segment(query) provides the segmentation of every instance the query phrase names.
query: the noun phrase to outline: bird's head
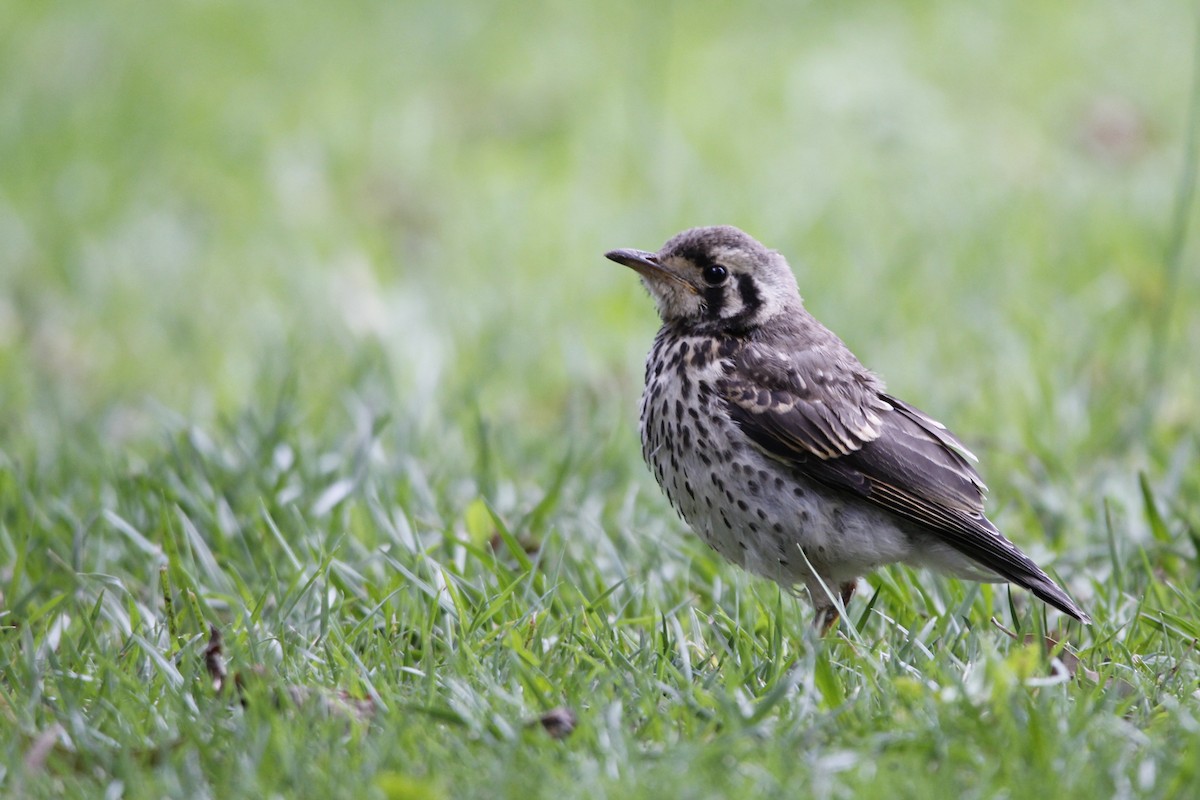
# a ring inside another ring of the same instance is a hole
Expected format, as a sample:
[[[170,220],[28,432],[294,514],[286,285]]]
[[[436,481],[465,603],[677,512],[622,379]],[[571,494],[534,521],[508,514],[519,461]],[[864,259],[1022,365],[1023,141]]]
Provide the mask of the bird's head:
[[[630,249],[620,249],[607,252],[605,257],[636,270],[656,303],[663,323],[699,327],[714,331],[748,331],[777,316],[801,308],[801,300],[794,277],[785,259],[737,228],[729,226],[691,228],[673,237],[656,253]]]

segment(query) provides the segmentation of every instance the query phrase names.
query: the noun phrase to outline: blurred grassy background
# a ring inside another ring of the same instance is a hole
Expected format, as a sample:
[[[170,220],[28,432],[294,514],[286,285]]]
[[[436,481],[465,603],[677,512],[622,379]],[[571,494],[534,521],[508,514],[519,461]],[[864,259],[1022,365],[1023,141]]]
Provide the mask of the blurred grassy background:
[[[598,395],[631,398],[654,319],[635,282],[599,257],[610,246],[656,247],[674,231],[694,224],[735,223],[790,256],[811,307],[904,394],[983,436],[1006,438],[1027,418],[1049,450],[1147,439],[1137,413],[1150,393],[1169,398],[1155,424],[1176,431],[1196,417],[1197,374],[1186,347],[1198,337],[1195,269],[1169,294],[1162,262],[1180,178],[1193,37],[1190,7],[1177,1],[1142,4],[765,3],[735,10],[721,4],[367,3],[353,5],[190,2],[167,5],[14,3],[0,38],[0,386],[4,386],[3,440],[50,440],[80,424],[118,442],[155,434],[149,400],[194,419],[255,404],[285,374],[297,374],[304,398],[337,395],[365,351],[378,349],[417,408],[467,393],[504,425],[554,427],[564,396],[589,385]],[[1152,320],[1170,313],[1173,370],[1161,387],[1143,382]]]
[[[706,744],[722,730],[787,793],[789,769],[838,775],[844,747],[873,753],[893,723],[911,736],[905,769],[927,763],[922,741],[959,765],[929,779],[944,787],[1013,741],[987,742],[1028,711],[1067,760],[1103,752],[1112,773],[1044,764],[1026,780],[1070,779],[1104,797],[1157,752],[1163,775],[1194,772],[1173,683],[1189,684],[1194,605],[1192,562],[1200,407],[1200,290],[1186,154],[1197,35],[1195,5],[1182,2],[573,3],[303,2],[50,3],[9,0],[0,27],[0,546],[9,610],[5,682],[38,684],[46,652],[58,652],[61,710],[10,684],[5,708],[23,727],[6,746],[14,764],[49,721],[88,718],[112,775],[122,775],[122,745],[158,739],[141,717],[174,643],[204,634],[201,619],[227,623],[248,667],[276,646],[284,678],[381,692],[399,710],[375,724],[392,727],[349,761],[304,758],[303,725],[272,746],[261,788],[305,787],[305,764],[336,789],[341,768],[386,782],[430,751],[430,774],[462,757],[463,738],[497,749],[474,753],[476,790],[499,774],[511,789],[555,769],[568,787],[582,773],[615,788],[668,786],[696,754],[695,792],[753,784]],[[1125,699],[1029,694],[996,653],[995,631],[957,632],[952,603],[994,605],[992,592],[944,597],[902,570],[879,577],[883,608],[910,628],[870,619],[888,651],[911,657],[908,630],[944,638],[908,685],[863,654],[799,648],[821,686],[781,683],[805,627],[799,610],[761,588],[731,599],[722,569],[681,530],[640,464],[635,428],[642,362],[658,320],[636,279],[601,257],[611,247],[655,248],[684,226],[734,223],[789,256],[810,307],[902,396],[950,424],[981,457],[1000,525],[1040,557],[1066,552],[1073,587],[1098,618],[1096,661],[1143,674],[1149,748],[1124,733]],[[591,706],[592,754],[523,771],[491,726],[559,690],[570,701]],[[543,539],[550,588],[525,564],[535,594],[471,548],[491,534],[481,498]],[[444,568],[483,616],[460,632],[412,589],[411,575]],[[160,724],[246,752],[241,731],[209,730],[168,687]],[[722,643],[727,622],[740,654],[694,683],[683,635]],[[498,625],[532,633],[535,618],[556,643],[533,679]],[[421,654],[372,637],[375,615],[404,620],[423,615]],[[164,548],[176,589],[194,591],[191,634],[166,630]],[[453,707],[470,732],[412,719],[397,701],[412,694]],[[73,672],[120,675],[121,699],[69,698]],[[822,742],[802,764],[787,747],[759,752],[761,720],[792,745]],[[657,626],[673,668],[633,669]],[[1139,618],[1149,585],[1176,628]],[[595,652],[578,644],[575,614],[596,614]],[[993,726],[971,665],[981,663],[1003,728]],[[892,785],[868,763],[842,786]],[[178,795],[186,765],[144,791]],[[996,767],[1019,794],[1021,757]],[[126,656],[130,631],[146,635],[144,660]],[[683,741],[681,760],[654,760],[655,747]],[[960,752],[940,730],[983,742]],[[1176,273],[1167,264],[1172,237],[1184,242]],[[61,769],[95,790],[84,768]],[[667,682],[687,701],[662,701]]]

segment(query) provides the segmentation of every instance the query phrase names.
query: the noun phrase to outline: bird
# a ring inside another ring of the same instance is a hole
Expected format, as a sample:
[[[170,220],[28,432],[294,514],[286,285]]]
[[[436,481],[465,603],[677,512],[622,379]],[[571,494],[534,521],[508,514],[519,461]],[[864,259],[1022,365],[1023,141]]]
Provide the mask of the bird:
[[[807,311],[787,259],[734,226],[690,228],[670,238],[658,252],[615,248],[606,257],[635,271],[653,299],[662,323],[647,357],[639,426],[643,457],[674,508],[693,531],[726,560],[798,592],[806,588],[815,612],[814,625],[826,634],[850,602],[861,576],[888,564],[904,563],[975,581],[1016,584],[1082,624],[1091,618],[1032,560],[998,530],[984,513],[986,487],[974,465],[978,459],[941,423],[886,391],[883,381],[861,363],[842,340]]]

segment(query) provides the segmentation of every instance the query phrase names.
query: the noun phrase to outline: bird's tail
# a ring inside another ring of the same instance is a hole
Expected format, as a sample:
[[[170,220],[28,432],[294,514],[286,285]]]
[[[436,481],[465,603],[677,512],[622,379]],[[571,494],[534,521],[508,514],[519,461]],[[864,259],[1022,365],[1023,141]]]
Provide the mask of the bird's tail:
[[[1012,582],[1024,587],[1042,600],[1084,624],[1090,624],[1092,620],[1054,581],[1039,568],[1033,566],[1036,573],[1031,575],[1007,576]]]

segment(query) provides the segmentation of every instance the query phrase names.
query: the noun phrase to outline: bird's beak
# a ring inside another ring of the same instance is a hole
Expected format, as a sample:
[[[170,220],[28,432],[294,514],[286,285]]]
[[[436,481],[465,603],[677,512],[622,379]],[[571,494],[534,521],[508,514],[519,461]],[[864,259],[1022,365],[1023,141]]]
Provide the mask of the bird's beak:
[[[608,259],[631,268],[650,281],[670,281],[678,284],[693,293],[697,293],[697,288],[693,284],[664,265],[660,263],[657,254],[650,252],[633,249],[619,249],[610,251],[605,254]]]

